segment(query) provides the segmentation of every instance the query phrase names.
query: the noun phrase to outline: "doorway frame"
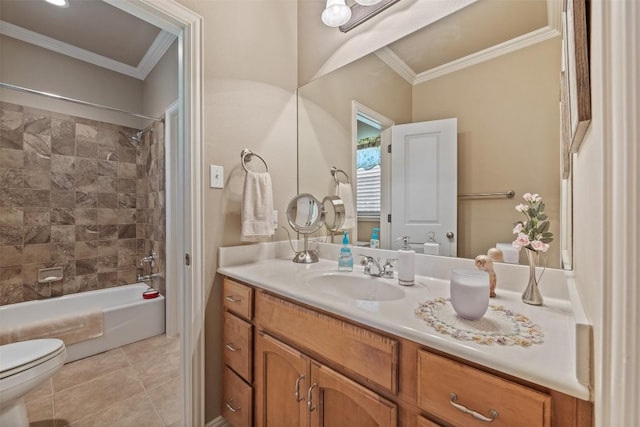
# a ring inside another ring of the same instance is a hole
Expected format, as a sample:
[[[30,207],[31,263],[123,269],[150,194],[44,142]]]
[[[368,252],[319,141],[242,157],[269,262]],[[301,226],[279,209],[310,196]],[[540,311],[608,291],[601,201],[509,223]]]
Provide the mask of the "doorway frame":
[[[356,154],[358,139],[358,115],[365,116],[381,124],[381,209],[379,225],[380,231],[380,248],[389,249],[385,243],[383,236],[390,236],[390,225],[385,219],[386,215],[390,212],[390,199],[389,195],[391,178],[390,175],[390,163],[385,155],[386,149],[390,142],[388,129],[396,123],[394,121],[372,109],[352,99],[351,124],[351,139],[352,143],[351,154],[351,172],[353,191],[357,201],[357,177]],[[352,240],[354,243],[358,241],[358,220],[356,211],[356,226],[352,233]]]
[[[178,131],[176,171],[168,171],[176,174],[176,191],[166,204],[182,207],[175,210],[175,222],[166,225],[176,230],[177,238],[175,244],[177,256],[166,259],[167,267],[174,270],[182,285],[178,287],[178,315],[181,328],[180,339],[181,355],[182,419],[185,426],[204,426],[204,313],[206,300],[204,291],[203,210],[203,179],[201,162],[203,149],[202,62],[202,17],[174,0],[103,0],[111,5],[178,36],[179,67],[178,76]]]

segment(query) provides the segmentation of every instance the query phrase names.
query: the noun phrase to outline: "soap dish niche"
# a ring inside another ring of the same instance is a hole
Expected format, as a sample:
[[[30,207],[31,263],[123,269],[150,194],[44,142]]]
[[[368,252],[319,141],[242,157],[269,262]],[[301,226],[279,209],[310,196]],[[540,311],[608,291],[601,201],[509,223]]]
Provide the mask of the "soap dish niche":
[[[38,269],[38,283],[50,283],[56,281],[63,280],[63,267],[54,267],[52,268]]]

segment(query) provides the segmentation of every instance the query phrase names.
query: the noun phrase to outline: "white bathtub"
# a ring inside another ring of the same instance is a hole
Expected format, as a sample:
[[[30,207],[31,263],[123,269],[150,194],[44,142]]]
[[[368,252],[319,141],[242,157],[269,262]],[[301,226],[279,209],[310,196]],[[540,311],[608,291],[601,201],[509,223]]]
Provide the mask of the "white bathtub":
[[[103,336],[76,343],[67,346],[67,363],[153,336],[164,333],[165,329],[165,300],[162,295],[153,299],[143,299],[142,293],[149,288],[144,282],[128,285],[74,294],[42,300],[29,301],[0,307],[0,328],[8,329],[26,325],[32,322],[41,322],[61,316],[67,316],[72,313],[96,309],[100,309],[104,312],[103,325]]]

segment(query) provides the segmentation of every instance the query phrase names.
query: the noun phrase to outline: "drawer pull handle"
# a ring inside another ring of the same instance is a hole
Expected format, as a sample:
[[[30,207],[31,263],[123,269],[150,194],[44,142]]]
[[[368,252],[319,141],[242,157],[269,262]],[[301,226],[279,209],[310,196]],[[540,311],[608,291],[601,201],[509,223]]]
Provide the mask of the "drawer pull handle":
[[[295,398],[297,402],[304,400],[304,397],[300,398],[300,383],[305,377],[306,376],[302,375],[296,379],[295,386]]]
[[[239,351],[240,349],[235,347],[232,343],[229,343],[224,346],[229,350],[233,352]]]
[[[491,417],[486,417],[482,414],[476,411],[470,409],[460,404],[454,402],[457,400],[457,395],[454,393],[450,393],[450,404],[463,413],[468,414],[481,421],[488,422],[492,422],[498,417],[498,413],[496,410],[492,409],[489,410],[489,416]]]
[[[228,296],[226,296],[225,299],[230,302],[235,303],[239,302],[243,299],[241,298],[239,298],[232,295]]]
[[[317,383],[315,383],[308,389],[307,396],[307,403],[309,412],[313,412],[316,408],[317,407],[313,404],[312,397],[312,390],[318,386]]]
[[[234,401],[232,399],[225,402],[226,407],[232,412],[234,413],[240,410],[242,409],[240,407],[236,408],[235,408],[230,404]]]

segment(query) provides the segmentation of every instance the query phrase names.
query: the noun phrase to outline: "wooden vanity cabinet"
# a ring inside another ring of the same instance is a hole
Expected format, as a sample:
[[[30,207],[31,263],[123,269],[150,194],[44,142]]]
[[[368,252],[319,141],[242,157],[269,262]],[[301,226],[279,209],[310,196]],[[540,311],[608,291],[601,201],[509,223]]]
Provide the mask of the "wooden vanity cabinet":
[[[476,426],[491,425],[507,427],[511,426],[528,427],[551,427],[551,396],[549,395],[495,376],[466,365],[423,350],[418,350],[418,375],[417,404],[423,410],[429,412],[453,425]]]
[[[256,426],[283,427],[309,426],[314,427],[352,427],[397,427],[397,406],[391,402],[322,364],[265,333],[259,332],[256,336],[256,375],[255,388],[256,392],[255,411]]]
[[[224,367],[223,384],[223,417],[235,427],[319,427],[369,427],[463,427],[488,425],[528,427],[591,427],[593,423],[593,404],[435,351],[414,342],[385,334],[340,317],[225,278],[224,283],[225,325],[223,335]]]
[[[252,427],[253,401],[253,390],[252,386],[253,372],[253,327],[251,323],[253,315],[253,288],[227,278],[223,282],[223,341],[222,345],[224,369],[223,376],[222,415],[233,427]]]
[[[310,360],[307,356],[279,341],[259,331],[255,337],[255,388],[256,392],[255,405],[255,425],[259,427],[274,426],[289,427],[308,426],[307,391],[310,386]]]

